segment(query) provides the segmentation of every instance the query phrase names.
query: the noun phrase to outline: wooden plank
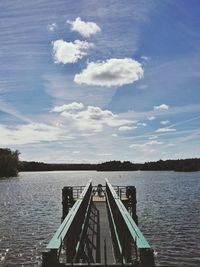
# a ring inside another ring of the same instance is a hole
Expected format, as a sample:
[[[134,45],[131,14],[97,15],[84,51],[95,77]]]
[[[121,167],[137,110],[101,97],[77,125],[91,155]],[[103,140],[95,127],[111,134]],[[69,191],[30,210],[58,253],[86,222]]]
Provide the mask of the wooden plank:
[[[106,240],[107,262],[108,264],[112,264],[115,263],[114,250],[113,248],[111,234],[109,224],[107,211],[105,202],[101,201],[99,201],[95,203],[96,207],[99,211],[99,228],[100,234],[99,232],[100,238],[100,257],[102,265],[105,261],[104,244],[104,240]]]

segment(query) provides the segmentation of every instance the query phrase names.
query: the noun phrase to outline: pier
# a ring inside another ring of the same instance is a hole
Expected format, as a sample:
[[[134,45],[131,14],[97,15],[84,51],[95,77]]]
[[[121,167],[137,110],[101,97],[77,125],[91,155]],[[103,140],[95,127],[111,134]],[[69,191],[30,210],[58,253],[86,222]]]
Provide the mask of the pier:
[[[61,224],[46,248],[46,252],[43,252],[42,267],[80,266],[84,267],[89,265],[94,266],[122,266],[145,267],[155,267],[154,256],[153,250],[143,235],[138,226],[138,220],[136,210],[136,188],[133,186],[112,186],[108,180],[106,180],[105,186],[99,185],[93,187],[91,179],[84,188],[84,186],[64,187],[62,191],[62,201],[63,211]]]

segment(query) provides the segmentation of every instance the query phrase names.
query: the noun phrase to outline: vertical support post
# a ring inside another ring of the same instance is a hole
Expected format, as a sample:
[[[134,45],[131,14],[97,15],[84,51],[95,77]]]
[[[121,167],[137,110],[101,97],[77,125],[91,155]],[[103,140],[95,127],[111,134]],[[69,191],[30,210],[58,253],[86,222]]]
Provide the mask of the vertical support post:
[[[140,266],[143,267],[155,267],[154,255],[153,250],[154,249],[140,249]]]
[[[62,223],[63,221],[69,212],[69,209],[72,207],[73,203],[73,187],[64,187],[62,190],[62,203],[63,211],[61,221]],[[64,241],[66,252],[66,258],[67,262],[71,262],[72,259],[71,258],[70,254],[71,246],[69,250],[68,246],[69,247],[65,239]]]
[[[132,255],[131,250],[131,238],[129,233],[127,229],[126,228],[125,235],[125,243],[124,248],[125,246],[125,251],[124,255],[125,257],[126,263],[130,263],[131,261],[131,253]]]
[[[126,195],[128,199],[128,204],[127,204],[131,211],[131,214],[133,219],[138,226],[138,218],[136,210],[136,206],[137,202],[136,197],[136,190],[135,186],[127,186],[126,189]]]
[[[62,202],[63,210],[62,221],[64,220],[73,204],[73,188],[71,187],[64,187],[62,190]]]
[[[106,239],[104,239],[104,264],[107,265],[107,250]]]
[[[59,263],[57,255],[57,251],[58,250],[55,249],[51,250],[47,252],[43,252],[42,255],[42,267],[54,267],[58,265]]]

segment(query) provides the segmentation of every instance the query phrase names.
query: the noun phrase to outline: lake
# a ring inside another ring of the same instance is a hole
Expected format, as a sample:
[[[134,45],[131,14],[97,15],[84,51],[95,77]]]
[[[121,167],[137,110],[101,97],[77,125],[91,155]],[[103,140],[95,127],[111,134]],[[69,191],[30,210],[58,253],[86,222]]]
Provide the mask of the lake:
[[[189,173],[169,172],[147,172],[143,171],[131,172],[106,172],[84,171],[72,171],[67,172],[48,172],[20,173],[18,177],[14,178],[0,180],[0,266],[4,267],[21,266],[41,266],[41,254],[50,239],[60,223],[62,214],[61,195],[62,186],[75,185],[85,185],[87,181],[91,178],[93,179],[93,185],[100,183],[104,184],[104,179],[108,178],[113,185],[132,185],[136,186],[137,192],[137,214],[139,218],[139,227],[155,252],[157,265],[170,266],[200,267],[200,172]]]

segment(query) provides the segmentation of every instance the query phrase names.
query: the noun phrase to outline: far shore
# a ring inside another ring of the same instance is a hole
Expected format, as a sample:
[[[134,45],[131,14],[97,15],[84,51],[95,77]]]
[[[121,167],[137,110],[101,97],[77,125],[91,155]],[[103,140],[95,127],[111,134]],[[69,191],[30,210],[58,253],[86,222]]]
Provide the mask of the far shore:
[[[105,162],[98,164],[91,164],[87,163],[77,164],[65,164],[37,162],[34,161],[30,162],[25,161],[21,161],[18,168],[19,172],[33,171],[100,171],[98,172],[105,171],[111,172],[114,171],[165,171],[188,172],[193,172],[200,171],[200,158],[196,158],[192,159],[188,159],[168,160],[161,160],[154,162],[137,163],[133,163],[129,161],[115,161],[117,160]]]

